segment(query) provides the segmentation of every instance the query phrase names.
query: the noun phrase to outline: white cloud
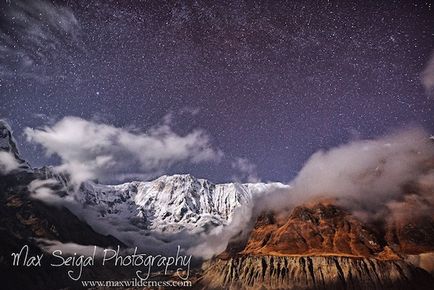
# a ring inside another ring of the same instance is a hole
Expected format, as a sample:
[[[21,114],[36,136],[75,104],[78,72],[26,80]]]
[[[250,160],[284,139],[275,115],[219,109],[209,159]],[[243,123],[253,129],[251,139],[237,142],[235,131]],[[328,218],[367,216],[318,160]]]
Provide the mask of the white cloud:
[[[421,79],[422,83],[425,88],[425,89],[428,94],[432,94],[434,91],[434,53],[433,53],[430,58],[426,65],[424,70],[422,73]]]
[[[54,179],[44,179],[46,180],[35,179],[28,185],[28,189],[30,193],[30,197],[43,201],[50,204],[62,204],[66,201],[63,198],[56,194],[56,192],[51,188],[54,186],[58,186],[59,182]]]
[[[231,222],[227,225],[222,225],[212,229],[210,233],[202,234],[202,236],[197,239],[200,243],[189,248],[187,252],[192,255],[197,257],[201,257],[205,259],[209,259],[213,256],[222,252],[226,249],[231,239],[238,238],[242,239],[248,233],[249,225],[252,221],[251,217],[252,217],[253,203],[249,203],[237,208],[234,213]]]
[[[54,251],[58,250],[62,250],[62,255],[77,255],[92,256],[95,250],[96,257],[100,257],[103,256],[104,249],[93,245],[84,245],[73,243],[63,243],[59,241],[55,240],[51,240],[39,238],[36,238],[35,240],[40,248],[44,251],[50,254]]]
[[[103,180],[117,175],[140,174],[149,175],[158,174],[164,169],[180,162],[186,162],[197,163],[207,161],[219,161],[222,156],[222,152],[212,147],[209,136],[203,130],[194,130],[185,135],[179,135],[172,130],[168,121],[151,128],[145,133],[137,132],[130,129],[125,129],[76,117],[66,117],[50,127],[46,126],[41,129],[25,128],[25,134],[29,141],[39,144],[45,149],[48,155],[55,154],[61,158],[62,164],[56,167],[57,170],[71,174],[72,181],[77,184],[89,179],[99,178]]]
[[[13,153],[4,151],[0,151],[0,173],[5,174],[7,174],[12,171],[19,168],[20,164],[19,163],[16,159]]]
[[[300,198],[304,199],[318,195],[356,200],[367,205],[381,204],[385,201],[393,199],[402,192],[402,186],[410,181],[417,180],[423,173],[424,163],[434,157],[434,147],[427,133],[421,129],[416,128],[405,130],[373,140],[367,140],[355,141],[332,149],[328,151],[318,151],[310,157],[294,181],[295,198]]]
[[[259,180],[257,172],[257,168],[255,164],[254,164],[246,158],[242,158],[238,157],[231,163],[232,168],[239,171],[241,174],[241,176],[235,179],[245,179],[249,182],[258,182]]]
[[[409,128],[392,134],[369,140],[358,140],[327,150],[319,150],[310,157],[291,184],[291,189],[286,191],[277,191],[255,200],[255,215],[265,210],[284,211],[314,199],[332,199],[341,205],[350,210],[358,217],[364,219],[386,219],[390,217],[401,218],[408,215],[405,210],[416,208],[420,209],[418,213],[422,215],[434,208],[434,198],[432,193],[434,188],[434,171],[429,169],[430,163],[434,158],[434,145],[427,132],[420,128]],[[404,187],[409,184],[413,184],[419,189],[415,192],[407,191]]]

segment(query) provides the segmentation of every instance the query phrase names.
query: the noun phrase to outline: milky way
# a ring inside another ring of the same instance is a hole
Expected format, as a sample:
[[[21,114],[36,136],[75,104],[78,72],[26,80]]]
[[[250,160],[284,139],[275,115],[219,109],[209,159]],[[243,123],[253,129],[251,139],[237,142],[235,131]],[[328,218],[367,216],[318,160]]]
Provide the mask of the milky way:
[[[57,162],[53,157],[45,157],[41,148],[27,142],[22,134],[25,127],[38,127],[67,116],[75,116],[111,124],[117,127],[149,128],[171,113],[174,130],[181,135],[199,127],[211,136],[213,145],[224,152],[224,158],[219,163],[179,164],[168,169],[166,173],[187,172],[216,181],[230,180],[238,172],[233,160],[249,160],[248,166],[261,180],[291,180],[311,154],[321,148],[328,148],[359,138],[369,138],[387,133],[403,126],[419,125],[434,133],[434,98],[432,94],[433,72],[425,72],[434,49],[434,9],[430,2],[416,1],[358,1],[325,1],[321,3],[270,1],[145,1],[64,1],[54,2],[1,0],[0,26],[0,117],[7,119],[15,131],[23,156],[36,166]]]

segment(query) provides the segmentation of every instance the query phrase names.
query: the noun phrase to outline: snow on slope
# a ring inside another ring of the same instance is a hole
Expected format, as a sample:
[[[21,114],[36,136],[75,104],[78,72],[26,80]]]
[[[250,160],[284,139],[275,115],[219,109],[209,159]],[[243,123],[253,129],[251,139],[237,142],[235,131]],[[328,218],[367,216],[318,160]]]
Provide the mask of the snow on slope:
[[[102,185],[89,182],[85,183],[76,197],[78,201],[84,208],[97,212],[97,219],[111,221],[115,225],[117,220],[127,221],[139,229],[151,232],[173,234],[185,230],[190,233],[208,232],[213,227],[230,223],[234,210],[238,207],[251,202],[253,197],[274,189],[290,188],[280,183],[268,183],[244,184],[236,183],[214,184],[204,179],[198,179],[190,175],[184,175],[162,176],[150,182],[141,182],[137,181],[116,185]],[[96,221],[88,220],[90,224]]]

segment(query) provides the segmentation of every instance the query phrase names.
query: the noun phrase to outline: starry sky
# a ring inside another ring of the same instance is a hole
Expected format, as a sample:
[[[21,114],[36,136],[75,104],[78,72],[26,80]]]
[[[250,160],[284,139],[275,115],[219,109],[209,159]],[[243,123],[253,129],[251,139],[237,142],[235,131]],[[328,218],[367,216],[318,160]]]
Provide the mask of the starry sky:
[[[166,169],[167,173],[186,172],[218,182],[227,181],[237,174],[232,162],[238,157],[248,161],[248,166],[261,180],[288,181],[294,177],[312,153],[357,139],[375,137],[405,126],[421,126],[434,133],[434,96],[420,78],[429,63],[434,49],[434,6],[428,1],[323,1],[313,4],[308,1],[85,1],[0,1],[0,118],[6,119],[14,129],[21,153],[33,166],[56,163],[56,157],[47,157],[42,148],[26,141],[23,131],[26,127],[37,127],[52,123],[66,116],[74,116],[122,127],[149,128],[171,113],[173,129],[180,134],[199,128],[208,133],[214,146],[225,153],[221,162],[181,163]]]

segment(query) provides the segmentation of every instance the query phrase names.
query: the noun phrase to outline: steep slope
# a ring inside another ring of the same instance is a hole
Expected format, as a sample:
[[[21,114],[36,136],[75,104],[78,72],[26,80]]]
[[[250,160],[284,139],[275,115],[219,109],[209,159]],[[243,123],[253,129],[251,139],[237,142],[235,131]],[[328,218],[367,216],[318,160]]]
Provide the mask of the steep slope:
[[[16,162],[18,166],[17,166],[19,170],[23,170],[30,169],[29,165],[26,161],[21,158],[17,148],[16,143],[13,137],[12,132],[8,124],[1,120],[0,121],[0,152],[6,153],[10,155]],[[3,155],[2,158],[6,158]]]
[[[202,282],[203,288],[228,289],[430,289],[434,279],[428,272],[409,263],[405,245],[409,243],[402,231],[409,225],[416,225],[418,221],[409,220],[405,223],[401,221],[401,227],[388,225],[379,226],[365,223],[356,218],[348,211],[328,201],[308,204],[296,207],[291,212],[266,212],[259,216],[246,242],[233,242],[225,252],[207,263]],[[434,236],[430,230],[434,225],[434,218],[426,217],[425,224],[422,228],[411,226],[412,234],[424,238],[417,241],[413,237],[411,254],[434,251]],[[392,241],[384,237],[384,231],[393,229],[394,233],[400,233],[399,238]],[[415,251],[418,242],[420,251]]]
[[[34,198],[29,190],[29,185],[34,181],[42,181],[56,176],[59,180],[63,179],[48,168],[32,169],[20,156],[9,128],[5,123],[0,122],[0,151],[12,154],[19,165],[15,170],[4,172],[0,171],[0,271],[2,279],[2,289],[62,289],[71,285],[72,281],[67,278],[64,269],[49,267],[49,262],[39,267],[26,267],[22,266],[12,267],[11,252],[17,252],[25,245],[29,245],[29,256],[43,253],[38,244],[43,240],[56,242],[60,244],[65,243],[70,243],[82,245],[96,245],[102,247],[117,245],[123,246],[123,243],[110,236],[101,235],[63,206],[57,205],[50,205]],[[113,269],[92,269],[86,273],[92,275],[99,273],[103,275],[114,274]],[[61,182],[55,182],[50,185],[60,195],[67,193],[62,192],[63,186]]]
[[[11,253],[19,251],[25,245],[29,245],[29,256],[43,253],[39,245],[46,242],[53,242],[57,244],[56,249],[62,249],[62,244],[70,243],[87,246],[96,245],[100,247],[112,247],[119,244],[122,248],[123,243],[113,237],[102,235],[96,232],[87,224],[81,220],[64,207],[52,206],[31,198],[25,187],[21,186],[27,178],[32,179],[36,176],[25,176],[21,174],[15,186],[12,179],[8,178],[8,192],[2,191],[0,198],[0,268],[2,280],[2,289],[63,289],[76,286],[75,282],[68,278],[65,269],[50,267],[50,255],[46,254],[45,263],[40,267],[27,267],[21,266],[13,267]],[[121,278],[124,273],[119,273],[119,269],[106,268],[93,268],[85,269],[84,277],[93,277],[108,278],[117,273]],[[0,176],[3,184],[5,176]]]
[[[306,289],[361,290],[394,290],[421,289],[426,290],[431,289],[434,279],[425,271],[401,260],[387,261],[369,258],[356,258],[329,256],[242,256],[242,257],[226,260],[217,260],[212,262],[206,270],[202,283],[204,289],[284,289],[291,290]]]
[[[155,232],[166,233],[176,233],[186,229],[192,233],[208,230],[213,227],[229,223],[236,208],[252,202],[252,198],[274,188],[288,188],[288,186],[279,183],[261,184],[242,184],[236,183],[214,184],[204,179],[198,179],[190,175],[184,175],[162,176],[150,182],[132,182],[119,185],[102,185],[89,182],[84,184],[76,197],[83,207],[96,211],[100,220],[119,219],[128,220],[137,227]]]
[[[243,252],[244,254],[265,255],[290,255],[295,254],[300,255],[313,255],[318,254],[354,256],[361,257],[372,257],[377,256],[385,250],[381,245],[376,235],[372,230],[365,226],[348,212],[341,208],[330,204],[318,203],[311,207],[305,206],[298,206],[288,215],[283,214],[279,215],[275,215],[272,213],[265,213],[259,217]]]

